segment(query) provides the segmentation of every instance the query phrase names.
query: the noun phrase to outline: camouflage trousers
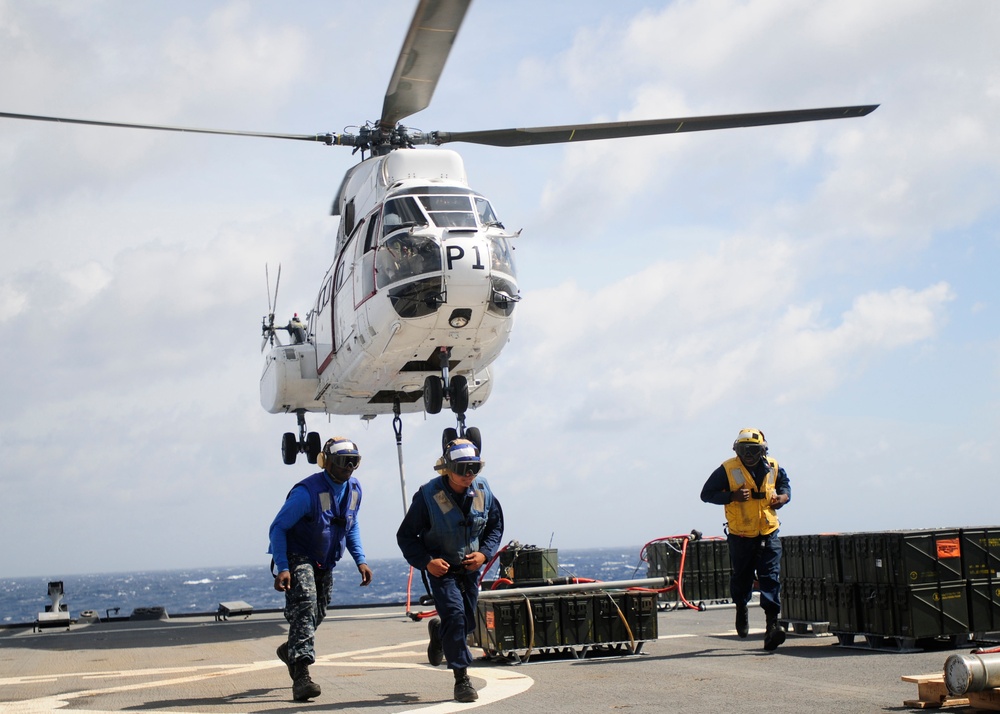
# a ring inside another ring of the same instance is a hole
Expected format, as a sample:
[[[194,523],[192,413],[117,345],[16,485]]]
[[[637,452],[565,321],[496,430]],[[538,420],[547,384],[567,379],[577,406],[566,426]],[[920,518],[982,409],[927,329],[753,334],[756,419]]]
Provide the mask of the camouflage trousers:
[[[333,581],[331,569],[322,569],[315,566],[311,559],[290,553],[289,558],[289,565],[291,576],[291,588],[285,594],[285,601],[284,615],[289,624],[288,645],[289,660],[293,662],[303,660],[310,665],[315,661],[315,651],[314,647],[315,631],[325,617],[330,600]]]

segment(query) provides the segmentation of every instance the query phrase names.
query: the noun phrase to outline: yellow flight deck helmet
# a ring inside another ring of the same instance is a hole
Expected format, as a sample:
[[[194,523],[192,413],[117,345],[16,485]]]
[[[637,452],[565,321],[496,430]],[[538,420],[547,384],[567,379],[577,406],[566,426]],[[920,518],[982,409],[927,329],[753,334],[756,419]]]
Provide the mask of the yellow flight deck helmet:
[[[768,451],[768,446],[762,431],[758,429],[747,428],[740,431],[733,445],[733,449],[741,460],[749,466],[755,465],[759,459],[765,456]]]
[[[766,451],[767,445],[763,432],[758,429],[747,428],[740,431],[733,445],[734,451],[737,444],[743,443],[761,445]]]

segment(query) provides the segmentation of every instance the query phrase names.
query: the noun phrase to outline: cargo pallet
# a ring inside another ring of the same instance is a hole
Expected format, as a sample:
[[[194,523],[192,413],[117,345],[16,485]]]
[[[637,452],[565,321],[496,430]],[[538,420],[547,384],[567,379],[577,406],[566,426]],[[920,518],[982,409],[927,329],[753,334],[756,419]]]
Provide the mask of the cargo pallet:
[[[838,645],[843,647],[895,653],[913,653],[938,649],[952,649],[970,646],[972,639],[970,634],[961,634],[922,638],[891,636],[868,633],[846,632],[834,632],[838,639]],[[856,641],[856,637],[862,637],[862,641]]]
[[[635,642],[604,643],[578,646],[531,648],[522,648],[514,650],[493,650],[483,647],[484,657],[497,663],[510,664],[519,664],[528,662],[532,657],[547,658],[560,658],[583,659],[589,656],[607,656],[614,655],[621,656],[640,655],[647,639]]]
[[[475,645],[483,650],[487,657],[499,661],[514,664],[525,662],[533,655],[563,656],[582,658],[592,654],[636,655],[641,653],[644,643],[658,638],[656,593],[624,591],[598,591],[552,596],[537,595],[480,599],[477,610],[477,624],[474,636]]]
[[[802,636],[812,635],[813,636],[827,636],[831,635],[829,621],[823,621],[792,620],[783,618],[779,618],[778,623],[784,628],[786,632]]]
[[[944,682],[944,676],[941,672],[932,674],[912,675],[902,676],[901,681],[917,683],[918,689],[917,699],[903,700],[903,706],[920,709],[933,708],[970,707],[977,710],[1000,711],[1000,689],[989,689],[977,692],[968,692],[963,696],[956,696],[950,695]]]

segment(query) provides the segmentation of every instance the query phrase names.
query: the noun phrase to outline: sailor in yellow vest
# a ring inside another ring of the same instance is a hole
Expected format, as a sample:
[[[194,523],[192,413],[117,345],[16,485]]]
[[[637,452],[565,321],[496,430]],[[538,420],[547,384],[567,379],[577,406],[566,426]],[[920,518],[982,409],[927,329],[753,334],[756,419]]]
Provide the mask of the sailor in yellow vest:
[[[761,608],[765,611],[766,623],[764,649],[772,651],[785,641],[785,632],[778,623],[780,608],[780,576],[781,542],[778,534],[779,522],[775,511],[790,501],[791,488],[787,474],[768,453],[767,443],[760,429],[742,429],[733,445],[736,457],[726,461],[710,475],[701,492],[701,501],[725,506],[728,546],[731,564],[730,593],[736,607],[736,629],[739,637],[746,638],[749,632],[748,607],[755,579],[759,584]]]

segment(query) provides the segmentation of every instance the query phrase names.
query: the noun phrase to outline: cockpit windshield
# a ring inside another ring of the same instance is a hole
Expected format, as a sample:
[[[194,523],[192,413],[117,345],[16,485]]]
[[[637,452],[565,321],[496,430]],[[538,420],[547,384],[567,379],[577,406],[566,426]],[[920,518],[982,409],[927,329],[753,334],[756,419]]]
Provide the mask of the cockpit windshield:
[[[439,227],[454,227],[476,229],[477,223],[470,195],[430,195],[419,197],[420,202],[427,211],[434,224]]]
[[[503,228],[488,199],[465,189],[444,186],[413,188],[386,201],[383,210],[383,237],[402,228],[432,225],[436,227],[467,229],[498,227]]]
[[[415,236],[407,232],[399,232],[386,239],[379,247],[376,259],[377,286],[381,288],[387,285],[430,272],[442,272],[442,259],[439,246],[429,237]]]
[[[428,222],[414,198],[409,196],[386,200],[383,211],[383,236],[400,229],[418,226],[426,226]]]

